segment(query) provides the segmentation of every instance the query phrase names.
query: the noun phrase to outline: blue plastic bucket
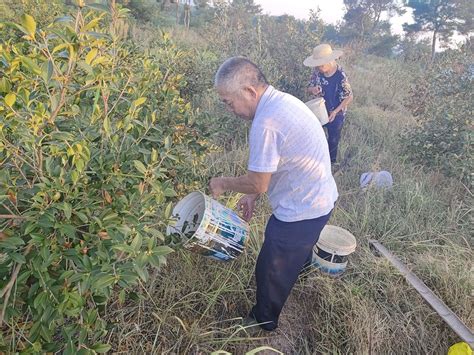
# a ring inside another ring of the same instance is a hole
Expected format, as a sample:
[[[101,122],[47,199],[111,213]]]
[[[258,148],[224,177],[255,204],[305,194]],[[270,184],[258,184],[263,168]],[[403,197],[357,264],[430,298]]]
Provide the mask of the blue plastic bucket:
[[[177,234],[186,239],[184,244],[184,248],[213,259],[225,261],[231,260],[239,256],[242,252],[249,234],[249,225],[231,209],[224,206],[218,202],[200,192],[192,192],[179,201],[173,210],[173,215],[176,219],[176,224],[167,226],[167,234]]]

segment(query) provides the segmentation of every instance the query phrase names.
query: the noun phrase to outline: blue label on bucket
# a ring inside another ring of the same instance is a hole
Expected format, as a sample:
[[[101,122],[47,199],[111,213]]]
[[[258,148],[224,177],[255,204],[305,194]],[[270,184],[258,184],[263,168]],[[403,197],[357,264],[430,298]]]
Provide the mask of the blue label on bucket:
[[[336,268],[330,268],[326,266],[324,266],[320,264],[315,260],[314,259],[312,265],[321,271],[332,275],[338,275],[344,272],[345,271],[345,267],[341,268],[340,267]]]
[[[214,254],[210,256],[219,260],[223,260],[226,261],[232,258],[230,256],[220,252],[214,252]]]

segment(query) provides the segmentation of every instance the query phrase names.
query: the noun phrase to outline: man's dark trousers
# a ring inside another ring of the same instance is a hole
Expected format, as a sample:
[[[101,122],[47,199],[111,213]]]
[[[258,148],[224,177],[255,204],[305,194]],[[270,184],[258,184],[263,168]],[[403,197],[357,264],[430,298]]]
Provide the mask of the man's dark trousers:
[[[252,309],[250,314],[260,325],[264,330],[274,330],[278,325],[278,319],[282,309],[306,261],[312,254],[313,247],[319,238],[321,231],[330,218],[331,212],[324,216],[313,219],[294,222],[284,222],[279,220],[272,215],[267,224],[265,232],[265,239],[257,260],[256,269],[257,292],[256,299],[256,304]]]

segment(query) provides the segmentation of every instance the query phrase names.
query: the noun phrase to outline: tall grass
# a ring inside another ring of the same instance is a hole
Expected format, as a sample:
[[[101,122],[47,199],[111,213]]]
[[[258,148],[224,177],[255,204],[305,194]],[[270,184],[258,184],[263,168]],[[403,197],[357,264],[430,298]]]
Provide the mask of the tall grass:
[[[394,62],[388,68],[367,57],[363,67],[359,62],[348,69],[352,76],[356,100],[347,119],[341,144],[341,157],[352,156],[337,179],[340,197],[330,223],[348,229],[357,237],[358,248],[351,257],[347,271],[340,278],[330,278],[313,269],[297,283],[282,313],[279,330],[253,339],[239,327],[241,317],[246,315],[255,298],[253,270],[270,210],[265,200],[261,201],[251,224],[251,236],[244,254],[231,263],[217,262],[183,251],[169,258],[167,267],[155,276],[152,282],[136,290],[136,295],[129,294],[125,304],[113,304],[108,311],[108,317],[116,324],[108,335],[118,353],[206,353],[222,350],[238,354],[263,345],[270,346],[287,354],[352,353],[411,353],[435,354],[446,353],[448,347],[459,340],[455,334],[391,265],[387,260],[372,253],[367,239],[378,239],[404,262],[472,328],[474,324],[472,305],[473,277],[472,198],[462,185],[435,172],[426,173],[401,156],[398,135],[402,128],[413,123],[403,107],[404,87],[386,81],[387,74],[402,70]],[[238,175],[246,170],[247,150],[243,143],[209,157],[208,169],[203,175]],[[360,173],[388,169],[395,180],[391,190],[380,190],[372,187],[362,191],[359,187]],[[395,89],[392,99],[381,104],[377,97]],[[235,202],[235,195],[229,195],[226,200]],[[367,76],[367,68],[378,67]],[[367,83],[368,77],[374,84]]]

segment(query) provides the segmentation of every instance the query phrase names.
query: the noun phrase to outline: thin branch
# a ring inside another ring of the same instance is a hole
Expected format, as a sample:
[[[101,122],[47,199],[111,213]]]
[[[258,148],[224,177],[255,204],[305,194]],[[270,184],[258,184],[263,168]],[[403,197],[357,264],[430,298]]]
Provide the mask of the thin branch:
[[[3,203],[2,202],[2,207],[4,208],[9,212],[10,212],[11,215],[15,215],[15,214],[8,206]],[[14,206],[15,208],[17,207],[15,206]]]
[[[0,214],[0,219],[26,219],[26,217],[10,214]]]
[[[0,314],[0,328],[3,324],[4,316],[11,292],[12,289],[17,279],[22,264],[21,263],[17,263],[15,267],[10,280],[6,286],[4,287],[0,293],[0,298],[3,298],[3,302],[4,302],[2,310]],[[26,256],[31,250],[33,244],[29,244],[25,250],[22,256]]]
[[[119,102],[123,96],[125,92],[125,91],[128,87],[129,84],[131,80],[131,74],[127,79],[127,81],[124,86],[122,90],[119,95],[119,97],[115,100],[114,104],[110,110],[107,115],[112,113]]]

